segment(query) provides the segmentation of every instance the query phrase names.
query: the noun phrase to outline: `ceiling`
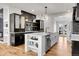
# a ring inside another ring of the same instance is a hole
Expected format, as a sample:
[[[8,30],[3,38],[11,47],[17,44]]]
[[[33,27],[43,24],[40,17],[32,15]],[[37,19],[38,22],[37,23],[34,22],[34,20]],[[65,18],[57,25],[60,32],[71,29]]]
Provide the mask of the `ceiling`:
[[[40,14],[44,14],[45,12],[45,8],[43,7],[47,6],[47,13],[51,15],[57,13],[67,12],[68,10],[72,10],[72,7],[76,4],[74,3],[9,3],[7,4],[6,2],[7,5],[18,8],[19,9],[29,12],[33,14],[37,14],[36,15]]]

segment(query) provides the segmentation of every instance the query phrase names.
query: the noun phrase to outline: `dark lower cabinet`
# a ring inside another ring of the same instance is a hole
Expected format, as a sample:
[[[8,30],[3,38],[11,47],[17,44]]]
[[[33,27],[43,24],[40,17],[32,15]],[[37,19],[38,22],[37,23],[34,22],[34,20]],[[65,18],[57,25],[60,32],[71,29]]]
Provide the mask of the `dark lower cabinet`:
[[[79,56],[79,41],[72,41],[72,56]]]
[[[11,34],[11,38],[10,42],[12,46],[16,46],[19,45],[24,44],[24,34]]]

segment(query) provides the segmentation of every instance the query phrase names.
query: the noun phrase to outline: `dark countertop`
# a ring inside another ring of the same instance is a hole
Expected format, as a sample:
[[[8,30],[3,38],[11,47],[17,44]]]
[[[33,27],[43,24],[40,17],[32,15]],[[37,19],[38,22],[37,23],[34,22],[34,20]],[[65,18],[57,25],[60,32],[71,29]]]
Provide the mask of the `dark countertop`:
[[[32,33],[36,33],[40,31],[26,31],[24,32],[10,32],[10,34],[25,34]]]

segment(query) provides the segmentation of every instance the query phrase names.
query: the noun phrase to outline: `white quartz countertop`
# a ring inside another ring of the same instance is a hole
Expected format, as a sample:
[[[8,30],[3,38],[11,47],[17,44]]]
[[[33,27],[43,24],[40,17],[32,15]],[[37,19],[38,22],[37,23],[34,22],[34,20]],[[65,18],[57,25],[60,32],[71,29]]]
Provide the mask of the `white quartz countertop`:
[[[79,41],[79,34],[71,34],[71,41]]]
[[[49,35],[51,33],[40,32],[36,32],[38,33],[29,33],[32,35]]]
[[[34,33],[39,32],[37,31],[26,31],[24,32],[10,32],[10,34],[17,34],[24,33],[22,34]]]

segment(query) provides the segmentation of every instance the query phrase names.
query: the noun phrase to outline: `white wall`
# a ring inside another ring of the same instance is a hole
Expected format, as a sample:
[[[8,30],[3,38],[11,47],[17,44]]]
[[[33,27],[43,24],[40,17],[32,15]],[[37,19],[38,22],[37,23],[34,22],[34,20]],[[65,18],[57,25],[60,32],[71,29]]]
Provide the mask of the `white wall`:
[[[9,14],[10,14],[14,13],[21,14],[21,10],[17,8],[11,7],[9,7]]]
[[[58,30],[58,23],[62,24],[71,23],[72,21],[72,10],[71,12],[63,13],[61,16],[61,13],[58,17],[58,15],[56,16],[55,14],[54,21],[55,22],[54,25],[56,29],[53,30],[56,32],[58,32],[59,28]]]
[[[54,30],[54,19],[49,16],[48,20],[45,21],[45,26],[44,24],[45,27],[45,31],[47,27],[47,32],[52,32],[53,34]]]
[[[4,43],[7,43],[9,46],[9,42],[8,44],[10,37],[9,32],[10,34],[9,30],[10,32],[9,25],[10,25],[9,22],[9,7],[4,5],[2,6],[3,10],[3,33]],[[8,26],[9,27],[6,27],[6,23]]]
[[[68,22],[71,21],[72,21],[72,12],[68,12],[70,13],[64,13],[64,14],[57,17],[55,17],[55,20],[59,22],[64,21]]]

